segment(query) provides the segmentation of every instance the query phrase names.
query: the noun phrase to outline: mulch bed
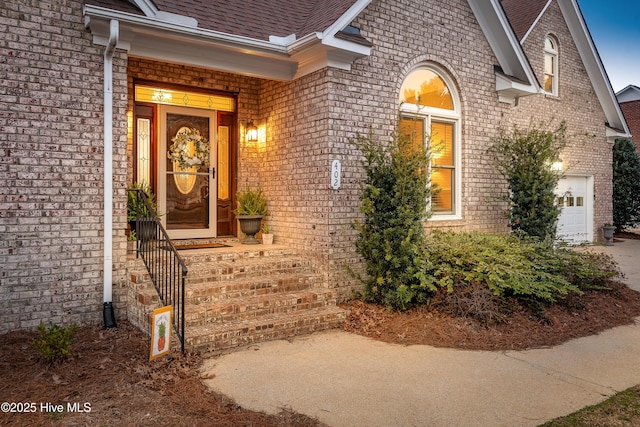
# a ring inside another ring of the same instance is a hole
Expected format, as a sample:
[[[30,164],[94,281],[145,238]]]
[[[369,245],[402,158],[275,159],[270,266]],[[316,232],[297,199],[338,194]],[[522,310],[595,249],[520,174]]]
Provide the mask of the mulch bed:
[[[174,349],[170,357],[149,361],[149,338],[127,322],[120,322],[116,329],[104,330],[99,327],[80,327],[74,346],[74,356],[69,360],[50,366],[42,361],[31,343],[37,334],[30,332],[13,332],[0,336],[0,370],[3,380],[0,384],[0,402],[35,403],[35,412],[23,413],[0,412],[0,425],[25,426],[77,425],[101,425],[162,426],[175,425],[210,426],[317,426],[322,424],[306,416],[285,410],[276,416],[245,410],[223,395],[210,392],[200,379],[201,359],[196,355],[188,354],[184,357]],[[86,402],[90,404],[90,412],[78,413],[67,412],[67,405],[76,403],[83,409]],[[63,413],[41,410],[41,404],[63,405]]]
[[[414,308],[402,313],[389,311],[383,307],[354,300],[340,306],[351,311],[343,328],[347,331],[389,343],[409,345],[416,344],[470,350],[520,350],[555,346],[571,339],[595,334],[616,326],[631,324],[635,322],[635,317],[640,316],[640,294],[619,283],[612,283],[614,290],[610,292],[591,292],[582,296],[580,308],[555,305],[546,308],[543,316],[525,310],[511,315],[505,322],[487,326],[471,318],[453,317],[446,313],[427,307]]]
[[[149,361],[149,338],[126,322],[120,322],[115,329],[105,330],[97,326],[80,327],[71,359],[51,366],[42,361],[32,343],[36,336],[34,332],[14,332],[0,336],[0,370],[3,380],[0,384],[0,402],[35,403],[36,413],[0,413],[0,425],[35,426],[66,425],[126,425],[149,426],[166,425],[219,426],[317,426],[322,424],[306,416],[285,410],[276,416],[245,410],[223,395],[213,393],[202,384],[199,372],[202,360],[199,356],[191,354],[184,356],[174,350],[169,357]],[[470,350],[518,350],[554,346],[571,339],[599,333],[612,327],[634,323],[640,312],[640,294],[619,283],[613,283],[611,292],[592,292],[570,305],[547,307],[542,315],[525,311],[514,314],[504,323],[486,326],[473,319],[456,317],[429,307],[416,308],[403,313],[392,313],[382,307],[353,300],[341,306],[351,311],[343,330],[386,342],[405,345],[420,344]],[[90,413],[73,413],[65,411],[68,404],[78,403],[83,409],[85,402],[90,404]],[[64,405],[65,412],[54,413],[41,410],[41,404]],[[640,238],[636,235],[617,234],[616,239]]]

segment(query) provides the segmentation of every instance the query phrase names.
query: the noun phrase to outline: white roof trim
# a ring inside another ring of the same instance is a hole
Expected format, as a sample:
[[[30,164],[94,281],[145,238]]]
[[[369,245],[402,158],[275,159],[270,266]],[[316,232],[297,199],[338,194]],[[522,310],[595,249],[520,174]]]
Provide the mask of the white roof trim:
[[[146,16],[151,17],[155,17],[159,10],[157,8],[153,1],[149,0],[129,0],[129,2],[133,4],[139,8]]]
[[[338,32],[342,30],[347,26],[370,4],[372,0],[357,0],[344,14],[323,32],[321,34],[320,38],[323,39],[328,36],[334,36]]]
[[[128,0],[133,4],[139,8],[147,17],[156,19],[181,25],[197,27],[199,22],[194,18],[168,12],[160,11],[151,0]]]
[[[628,137],[630,134],[629,129],[616,98],[605,69],[587,27],[576,0],[558,0],[559,5],[584,65],[593,87],[604,113],[609,127],[621,130],[625,132]]]
[[[312,33],[298,40],[294,34],[284,37],[270,36],[269,41],[262,40],[209,30],[171,20],[148,16],[142,16],[86,4],[84,10],[86,26],[91,29],[94,44],[104,45],[110,20],[119,20],[121,27],[121,36],[118,47],[129,51],[131,55],[151,59],[197,66],[262,78],[278,80],[291,80],[328,66],[343,69],[350,69],[352,62],[356,59],[370,54],[370,48],[356,43],[334,38],[335,32],[343,29],[336,24],[346,22],[345,28],[372,0],[358,0],[340,19],[330,27],[334,32]]]
[[[519,98],[523,96],[533,95],[538,93],[538,91],[530,85],[513,80],[503,74],[497,72],[495,73],[496,79],[496,88],[500,102],[509,103],[514,103]]]
[[[548,0],[548,1],[534,21],[523,37],[520,41],[520,44],[523,44],[526,39],[533,29],[537,24],[552,2],[554,0]]]
[[[629,85],[615,94],[617,98],[619,103],[627,102],[636,101],[640,100],[640,87],[633,85]]]
[[[521,96],[540,93],[541,89],[525,54],[503,10],[499,0],[467,0],[479,24],[493,51],[504,74],[516,78],[512,80],[496,72],[496,87],[500,101],[505,102],[510,102]]]
[[[623,132],[617,129],[614,129],[608,126],[606,126],[606,138],[608,142],[613,143],[614,143],[616,139],[623,138],[629,138],[632,136],[627,132]]]

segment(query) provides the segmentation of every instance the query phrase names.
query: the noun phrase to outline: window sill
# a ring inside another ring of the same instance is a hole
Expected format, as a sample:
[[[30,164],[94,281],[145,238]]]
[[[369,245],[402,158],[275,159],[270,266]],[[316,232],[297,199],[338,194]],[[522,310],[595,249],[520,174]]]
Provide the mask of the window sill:
[[[452,221],[457,221],[462,220],[462,216],[457,214],[444,214],[440,215],[434,214],[427,220],[427,222],[431,222]]]

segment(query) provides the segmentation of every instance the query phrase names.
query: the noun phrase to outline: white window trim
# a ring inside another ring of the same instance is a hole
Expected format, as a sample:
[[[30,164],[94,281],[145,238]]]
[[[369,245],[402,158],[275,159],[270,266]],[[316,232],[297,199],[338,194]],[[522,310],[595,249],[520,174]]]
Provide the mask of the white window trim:
[[[427,221],[432,222],[445,221],[462,220],[462,134],[461,130],[462,126],[462,120],[460,98],[453,81],[445,70],[434,64],[422,65],[411,70],[406,76],[420,69],[427,69],[437,74],[445,83],[449,89],[453,102],[454,109],[452,110],[403,103],[400,107],[400,113],[409,116],[421,117],[425,119],[426,127],[425,131],[431,129],[431,121],[433,118],[454,123],[454,182],[453,203],[454,209],[452,213],[433,213]],[[428,209],[430,209],[431,199],[428,202]]]
[[[431,128],[431,120],[435,117],[436,121],[440,119],[445,122],[449,122],[454,124],[454,144],[453,148],[454,152],[454,182],[453,203],[454,209],[452,213],[436,213],[432,211],[432,214],[428,221],[442,221],[461,220],[462,218],[461,209],[462,185],[462,167],[461,144],[461,119],[459,116],[455,117],[445,117],[433,114],[427,118],[429,129]]]
[[[555,66],[553,74],[549,74],[553,77],[551,92],[546,91],[543,93],[554,96],[558,96],[559,65],[559,46],[557,38],[549,34],[545,37],[544,52],[545,63],[546,61],[546,56],[549,55],[553,57]],[[546,46],[546,42],[547,38],[551,40],[555,46],[555,49],[548,49]],[[545,69],[542,70],[545,77],[547,74]]]

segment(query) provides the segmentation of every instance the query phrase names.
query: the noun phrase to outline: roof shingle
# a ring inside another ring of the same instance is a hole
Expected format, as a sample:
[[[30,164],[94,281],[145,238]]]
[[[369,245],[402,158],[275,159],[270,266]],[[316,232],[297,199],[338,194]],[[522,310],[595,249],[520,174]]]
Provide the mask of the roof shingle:
[[[521,40],[534,23],[536,19],[540,14],[548,0],[501,0],[502,7],[511,25],[519,40]]]
[[[270,35],[285,37],[294,33],[297,39],[316,32],[324,31],[341,17],[349,8],[355,4],[357,0],[206,0],[202,1],[194,0],[154,0],[158,10],[195,18],[198,22],[197,27],[229,34],[263,40],[268,40]],[[132,13],[141,13],[126,0],[87,0],[86,3]]]

